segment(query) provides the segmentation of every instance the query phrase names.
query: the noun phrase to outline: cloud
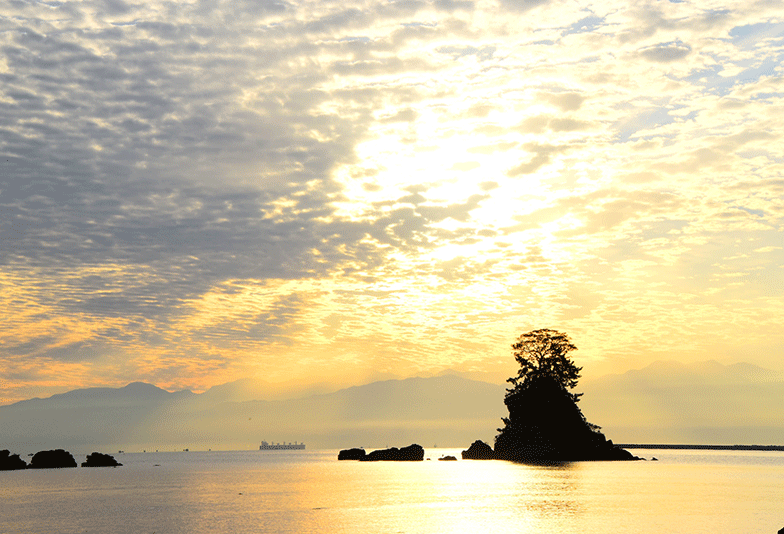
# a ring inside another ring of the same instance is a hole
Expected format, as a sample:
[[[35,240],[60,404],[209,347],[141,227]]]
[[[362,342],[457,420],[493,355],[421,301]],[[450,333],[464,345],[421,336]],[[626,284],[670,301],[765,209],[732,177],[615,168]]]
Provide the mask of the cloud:
[[[685,58],[691,51],[691,47],[679,41],[662,43],[649,47],[644,48],[640,50],[640,53],[646,60],[663,63],[667,63]]]
[[[503,6],[513,11],[519,11],[523,12],[528,11],[541,5],[546,4],[549,0],[502,0]]]
[[[470,1],[448,0],[437,0],[433,3],[437,8],[446,11],[451,11],[449,12],[460,10],[472,11],[475,6],[475,2]]]
[[[533,156],[529,160],[518,165],[508,170],[507,175],[511,177],[515,177],[520,175],[531,174],[535,172],[544,166],[550,163],[553,155],[563,153],[569,148],[549,145],[540,145],[536,143],[525,144],[526,150],[532,152]]]
[[[563,111],[574,111],[578,110],[586,99],[586,96],[573,92],[565,92],[563,93],[543,93],[541,96],[551,103],[559,108]]]
[[[651,352],[644,341],[659,328],[703,351],[714,345],[705,332],[746,330],[749,336],[775,337],[764,318],[781,316],[769,293],[779,284],[782,154],[780,104],[781,9],[735,3],[714,10],[686,3],[577,5],[572,10],[552,2],[284,2],[133,3],[115,1],[7,5],[0,20],[0,314],[0,378],[21,377],[17,391],[127,381],[143,377],[174,388],[201,387],[253,373],[284,381],[351,370],[358,377],[379,370],[405,375],[448,366],[502,366],[510,333],[526,326],[560,325],[597,350],[582,352],[597,366]],[[679,294],[701,303],[680,307]],[[325,319],[335,316],[334,327],[324,334]]]

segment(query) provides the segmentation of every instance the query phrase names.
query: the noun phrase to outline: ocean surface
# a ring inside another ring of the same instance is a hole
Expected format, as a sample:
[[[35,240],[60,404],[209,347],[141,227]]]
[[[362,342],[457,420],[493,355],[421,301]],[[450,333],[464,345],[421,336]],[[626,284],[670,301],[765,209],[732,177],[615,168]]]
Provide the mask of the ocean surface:
[[[659,461],[621,462],[585,462],[554,466],[528,466],[499,461],[436,461],[445,454],[459,455],[459,449],[425,449],[427,461],[410,463],[337,461],[337,451],[276,451],[131,453],[113,455],[125,466],[118,468],[86,468],[0,472],[0,533],[186,534],[299,533],[568,533],[578,534],[639,533],[775,533],[784,526],[784,452],[634,450],[635,455]],[[85,456],[73,455],[80,464]]]

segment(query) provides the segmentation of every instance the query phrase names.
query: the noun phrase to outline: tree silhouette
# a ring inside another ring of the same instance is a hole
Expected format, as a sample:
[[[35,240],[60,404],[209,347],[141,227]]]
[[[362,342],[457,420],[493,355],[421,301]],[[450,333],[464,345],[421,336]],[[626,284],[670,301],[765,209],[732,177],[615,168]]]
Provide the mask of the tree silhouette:
[[[506,391],[504,402],[509,412],[509,418],[503,418],[504,426],[496,437],[494,454],[496,458],[525,462],[555,462],[585,460],[621,460],[634,458],[631,454],[615,446],[599,431],[599,427],[588,422],[577,405],[580,395],[569,391],[576,386],[581,371],[567,355],[577,349],[566,334],[548,329],[541,329],[522,334],[512,346],[515,359],[521,366],[517,376],[507,380],[514,386]]]
[[[576,403],[581,395],[567,392],[577,385],[581,369],[568,357],[568,353],[577,349],[566,334],[548,329],[539,329],[521,335],[512,346],[514,359],[521,365],[517,376],[507,379],[514,387],[507,390],[507,398],[523,391],[538,381],[545,379],[555,381]]]

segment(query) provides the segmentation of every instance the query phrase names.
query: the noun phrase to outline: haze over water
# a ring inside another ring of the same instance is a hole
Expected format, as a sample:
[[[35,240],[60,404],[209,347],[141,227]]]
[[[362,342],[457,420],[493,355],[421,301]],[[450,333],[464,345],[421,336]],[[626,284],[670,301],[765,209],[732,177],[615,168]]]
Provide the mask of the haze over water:
[[[190,533],[203,534],[288,533],[526,533],[593,534],[621,533],[636,534],[742,532],[751,534],[774,533],[784,525],[781,503],[784,496],[784,457],[783,453],[687,451],[634,451],[645,458],[658,457],[658,462],[586,462],[552,466],[528,466],[499,461],[438,462],[438,456],[460,453],[451,449],[426,449],[430,462],[337,462],[336,451],[274,452],[177,452],[116,455],[125,465],[120,468],[84,468],[0,473],[0,513],[4,533],[35,534],[42,532],[113,534]]]

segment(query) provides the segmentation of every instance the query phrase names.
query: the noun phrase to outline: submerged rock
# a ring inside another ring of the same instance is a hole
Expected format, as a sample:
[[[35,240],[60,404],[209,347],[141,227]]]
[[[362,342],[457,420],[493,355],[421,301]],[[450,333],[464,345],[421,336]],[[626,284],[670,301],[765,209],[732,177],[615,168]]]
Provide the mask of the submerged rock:
[[[366,456],[365,450],[361,448],[353,448],[349,449],[341,450],[338,455],[338,460],[360,460]]]
[[[422,461],[424,458],[424,448],[417,444],[413,444],[409,446],[399,449],[395,447],[388,449],[375,450],[360,458],[360,461]]]
[[[116,461],[114,457],[110,455],[94,452],[86,457],[86,461],[81,464],[82,467],[115,467],[122,466],[122,464]]]
[[[467,450],[462,451],[461,455],[463,459],[482,460],[495,459],[495,455],[493,449],[486,443],[480,440],[476,440]]]
[[[19,454],[10,454],[10,450],[0,450],[0,471],[25,469],[27,466],[26,462],[20,458]]]
[[[43,468],[62,468],[77,467],[76,461],[70,453],[62,449],[55,449],[57,450],[38,451],[32,458],[29,467],[34,469]]]

